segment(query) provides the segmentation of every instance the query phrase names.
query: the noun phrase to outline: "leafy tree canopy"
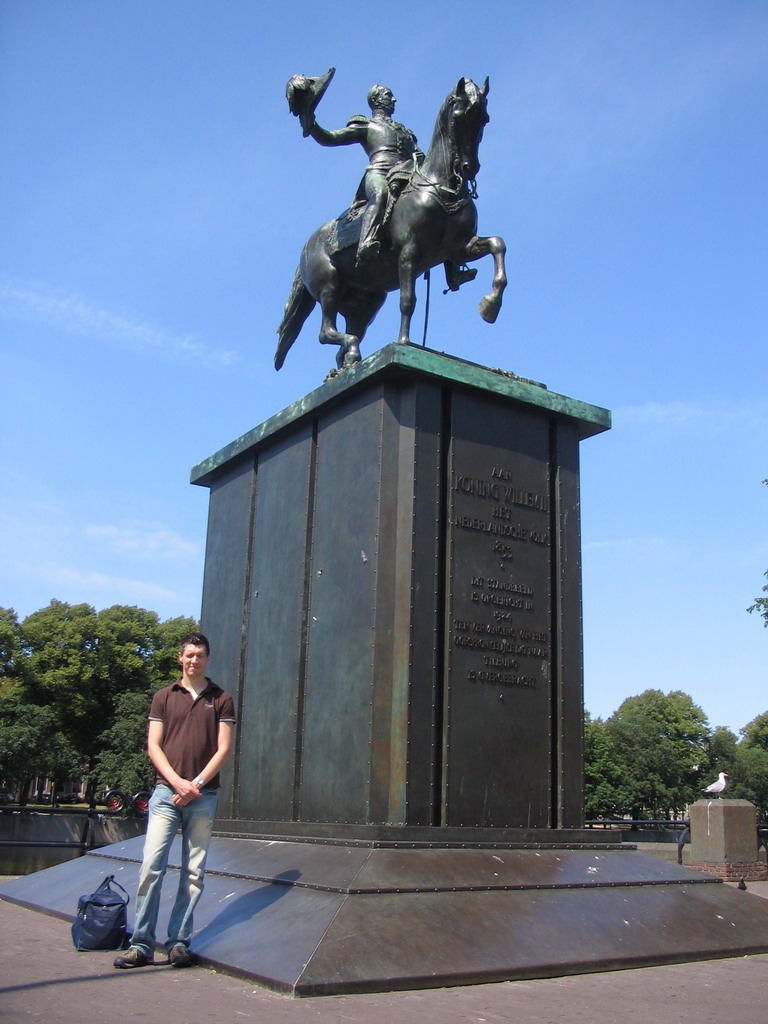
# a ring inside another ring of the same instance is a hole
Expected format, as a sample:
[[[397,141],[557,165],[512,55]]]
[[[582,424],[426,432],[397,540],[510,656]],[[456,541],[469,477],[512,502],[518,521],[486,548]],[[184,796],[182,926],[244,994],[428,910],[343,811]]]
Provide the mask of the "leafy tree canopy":
[[[628,804],[629,795],[623,784],[622,767],[620,759],[617,755],[612,736],[602,719],[598,718],[593,720],[587,711],[585,716],[584,745],[585,782],[584,789],[584,815],[587,820],[603,817],[610,818],[623,815]]]
[[[628,698],[607,721],[606,726],[612,740],[621,772],[632,817],[666,817],[685,808],[697,795],[697,772],[706,755],[706,747],[710,732],[705,712],[683,691],[673,691],[666,695],[660,690],[650,689],[637,696]]]
[[[720,726],[710,731],[702,710],[687,695],[678,691],[665,695],[659,691],[647,691],[637,697],[628,698],[607,722],[585,715],[585,819],[621,817],[644,818],[665,818],[674,812],[684,811],[688,804],[704,797],[704,788],[722,771],[730,776],[729,797],[750,800],[757,806],[759,820],[768,821],[768,712],[758,716],[741,730],[741,740],[729,729]]]
[[[144,755],[147,712],[152,693],[178,676],[177,651],[183,635],[198,628],[196,621],[184,616],[161,622],[155,612],[131,606],[116,605],[98,612],[88,604],[72,605],[56,600],[19,622],[12,609],[0,609],[0,707],[9,713],[0,715],[0,777],[8,783],[27,775],[52,775],[67,778],[79,775],[82,765],[99,765],[107,786],[116,784],[119,764],[123,765],[126,780],[145,780],[148,776]],[[103,760],[111,749],[115,758],[109,767]]]
[[[768,752],[768,712],[765,712],[754,719],[740,730],[743,737],[742,741],[745,747],[760,748]]]
[[[154,780],[155,772],[146,750],[147,714],[151,695],[147,693],[129,692],[117,696],[115,722],[99,736],[101,750],[91,766],[90,776],[95,793],[116,789],[129,796],[144,790],[151,790]]]
[[[51,708],[24,703],[16,699],[8,699],[0,703],[0,773],[6,786],[22,789],[29,779],[37,775],[43,775],[53,778],[68,778],[80,772],[80,759],[76,750],[56,728],[55,714]]]
[[[747,609],[750,613],[757,611],[764,619],[764,626],[768,627],[768,596],[762,596],[757,598],[753,604]],[[762,588],[763,595],[768,595],[768,584]],[[764,479],[763,483],[768,485],[768,479]],[[764,575],[768,576],[768,571]]]
[[[5,608],[0,608],[0,687],[5,680],[15,679],[22,672],[23,660],[21,656],[18,619],[13,609]]]

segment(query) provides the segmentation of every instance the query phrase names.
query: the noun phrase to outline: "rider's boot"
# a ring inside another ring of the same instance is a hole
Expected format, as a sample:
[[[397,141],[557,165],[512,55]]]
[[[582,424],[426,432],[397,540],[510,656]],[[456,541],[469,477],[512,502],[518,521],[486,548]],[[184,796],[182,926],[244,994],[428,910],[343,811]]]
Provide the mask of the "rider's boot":
[[[357,250],[356,259],[356,267],[362,266],[376,260],[380,254],[381,245],[378,241],[373,240],[365,243],[361,243]]]
[[[447,260],[444,265],[445,269],[446,281],[449,290],[453,292],[458,291],[460,287],[464,284],[474,280],[477,274],[477,268],[460,268],[457,264]]]

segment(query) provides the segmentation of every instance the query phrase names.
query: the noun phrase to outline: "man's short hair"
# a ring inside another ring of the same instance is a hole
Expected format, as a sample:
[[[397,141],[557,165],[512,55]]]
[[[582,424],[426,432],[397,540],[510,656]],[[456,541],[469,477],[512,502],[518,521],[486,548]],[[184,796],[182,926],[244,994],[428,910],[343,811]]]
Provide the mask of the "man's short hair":
[[[210,656],[210,645],[208,639],[202,633],[194,632],[185,635],[181,640],[179,646],[179,652],[182,653],[187,645],[205,648],[206,655]]]
[[[370,88],[367,99],[368,104],[372,111],[376,109],[380,101],[382,94],[390,91],[387,87],[381,84],[375,84]]]

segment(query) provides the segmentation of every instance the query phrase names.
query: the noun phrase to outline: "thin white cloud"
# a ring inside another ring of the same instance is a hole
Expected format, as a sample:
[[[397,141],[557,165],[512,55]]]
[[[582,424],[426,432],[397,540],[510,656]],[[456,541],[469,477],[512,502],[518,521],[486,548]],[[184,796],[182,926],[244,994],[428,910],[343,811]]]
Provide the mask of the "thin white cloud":
[[[206,364],[228,366],[238,362],[239,356],[231,351],[209,347],[189,335],[175,335],[125,314],[102,308],[77,295],[58,292],[45,284],[20,280],[0,273],[0,314],[3,318],[41,324],[68,333],[135,351],[153,350],[172,358],[186,358],[192,356]]]
[[[36,482],[6,476],[0,496],[0,605],[15,607],[22,617],[45,605],[51,598],[103,607],[115,604],[136,604],[157,610],[161,617],[197,613],[203,557],[200,543],[195,543],[162,522],[125,519],[114,522],[87,522],[88,511],[74,503],[45,499],[45,488]]]
[[[82,531],[86,540],[90,540],[116,551],[144,558],[156,558],[161,557],[173,559],[198,556],[200,552],[199,545],[188,541],[173,531],[158,524],[142,524],[131,525],[101,524],[86,525]]]
[[[87,599],[94,604],[100,603],[96,600],[99,596],[107,595],[107,600],[111,602],[116,594],[120,594],[120,603],[126,603],[131,599],[142,603],[179,600],[179,596],[176,592],[166,587],[144,580],[115,576],[95,571],[81,571],[70,566],[43,563],[39,567],[39,571],[50,583],[52,588],[62,587],[70,591],[75,590],[90,595]]]
[[[200,544],[188,539],[159,521],[125,520],[112,523],[81,523],[82,510],[64,502],[23,497],[21,488],[14,497],[4,496],[0,499],[0,533],[5,539],[14,538],[13,549],[9,545],[6,557],[21,557],[25,552],[38,553],[55,549],[87,552],[94,558],[123,558],[171,561],[196,560],[202,557]]]
[[[762,429],[768,415],[768,401],[751,400],[730,402],[719,398],[710,400],[655,402],[616,408],[612,412],[614,427],[618,424],[654,427],[683,430],[709,428],[714,424],[720,432],[730,428],[749,429]]]
[[[589,541],[584,544],[584,550],[595,551],[609,549],[629,549],[641,551],[660,548],[665,546],[666,542],[662,538],[646,537],[631,537],[611,540],[597,541]]]

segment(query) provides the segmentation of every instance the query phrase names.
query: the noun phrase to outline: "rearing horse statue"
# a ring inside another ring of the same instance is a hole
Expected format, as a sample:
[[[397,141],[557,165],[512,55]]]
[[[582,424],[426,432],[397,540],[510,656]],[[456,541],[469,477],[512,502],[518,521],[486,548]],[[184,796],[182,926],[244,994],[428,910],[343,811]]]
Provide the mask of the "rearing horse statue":
[[[392,189],[400,193],[387,215],[380,232],[380,252],[361,264],[355,260],[363,217],[359,203],[315,231],[304,246],[280,327],[274,367],[279,370],[314,306],[319,302],[323,313],[319,342],[338,346],[337,365],[340,370],[361,360],[359,344],[386,298],[387,293],[399,287],[401,320],[398,343],[409,344],[411,323],[415,307],[415,279],[443,262],[449,287],[453,290],[476,274],[458,269],[491,253],[495,266],[491,291],[480,302],[480,316],[491,324],[497,319],[507,281],[504,259],[506,248],[501,237],[478,237],[474,182],[479,169],[478,150],[487,118],[488,79],[480,89],[470,79],[462,78],[440,107],[430,147],[420,166],[415,161],[407,182]],[[338,313],[345,318],[346,331],[337,329]]]

